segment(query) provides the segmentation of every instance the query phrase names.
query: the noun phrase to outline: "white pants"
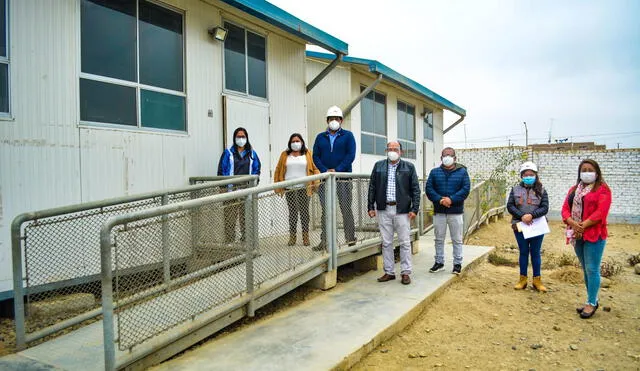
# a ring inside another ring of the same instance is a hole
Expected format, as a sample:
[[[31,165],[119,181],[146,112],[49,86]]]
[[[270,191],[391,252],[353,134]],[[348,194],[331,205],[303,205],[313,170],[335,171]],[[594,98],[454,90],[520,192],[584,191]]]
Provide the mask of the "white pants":
[[[433,218],[434,231],[435,237],[435,262],[437,263],[444,264],[444,244],[447,225],[449,227],[449,231],[453,246],[453,264],[462,264],[463,226],[463,214],[450,214],[436,213]]]
[[[410,222],[408,214],[400,214],[396,213],[396,206],[387,205],[385,210],[377,210],[379,228],[382,239],[382,251],[384,271],[386,274],[395,275],[394,270],[394,253],[393,242],[394,232],[397,232],[398,238],[400,245],[400,260],[401,274],[411,274],[411,256],[410,233]]]

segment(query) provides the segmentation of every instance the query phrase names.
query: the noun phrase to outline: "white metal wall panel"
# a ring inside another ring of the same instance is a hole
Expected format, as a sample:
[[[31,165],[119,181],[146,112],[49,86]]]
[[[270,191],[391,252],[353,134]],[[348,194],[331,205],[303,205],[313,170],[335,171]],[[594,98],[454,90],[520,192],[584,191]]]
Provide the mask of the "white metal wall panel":
[[[270,32],[267,38],[268,94],[270,106],[271,121],[270,134],[271,152],[270,183],[273,178],[273,173],[281,152],[286,148],[289,136],[296,132],[303,135],[308,145],[313,142],[306,133],[307,129],[305,103],[306,90],[305,77],[305,45]]]
[[[80,202],[78,147],[78,133],[75,127],[76,118],[77,72],[76,68],[77,42],[76,1],[61,1],[33,0],[29,1],[11,1],[9,18],[10,32],[10,92],[13,121],[0,121],[0,196],[3,202],[0,217],[0,292],[11,289],[11,265],[10,224],[14,217],[23,212]]]
[[[307,143],[309,148],[312,148],[316,135],[321,132],[326,130],[326,112],[329,107],[335,105],[344,108],[351,102],[351,73],[349,67],[342,66],[338,66],[331,71],[326,77],[307,94],[307,128],[308,138]],[[310,59],[306,59],[306,79],[307,83],[313,80],[328,64]],[[351,130],[355,129],[353,118],[354,111],[344,120],[343,125],[347,129]],[[355,138],[359,148],[359,133]],[[359,130],[359,119],[356,126]]]

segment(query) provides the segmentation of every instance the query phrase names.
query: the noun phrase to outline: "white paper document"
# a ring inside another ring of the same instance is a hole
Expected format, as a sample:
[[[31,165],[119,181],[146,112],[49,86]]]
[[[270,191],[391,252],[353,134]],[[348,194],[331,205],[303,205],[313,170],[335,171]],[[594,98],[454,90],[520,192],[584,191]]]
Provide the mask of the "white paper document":
[[[517,223],[518,225],[518,229],[522,231],[524,239],[527,239],[545,234],[550,233],[550,230],[547,222],[546,217],[541,217],[533,219],[531,224],[527,224],[522,222]]]

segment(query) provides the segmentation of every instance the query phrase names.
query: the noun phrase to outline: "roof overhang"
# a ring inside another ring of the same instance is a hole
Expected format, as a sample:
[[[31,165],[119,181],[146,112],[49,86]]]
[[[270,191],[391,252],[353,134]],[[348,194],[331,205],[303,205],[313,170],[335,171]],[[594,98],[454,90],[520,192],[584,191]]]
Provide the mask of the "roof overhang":
[[[369,72],[383,75],[386,82],[390,81],[400,86],[405,89],[423,97],[441,107],[457,114],[463,117],[466,116],[466,110],[460,107],[443,97],[415,81],[403,75],[375,60],[344,56],[343,63],[367,66]],[[331,54],[311,51],[306,52],[307,57],[329,61],[335,59],[335,56]]]
[[[310,43],[321,47],[336,54],[348,55],[348,44],[329,34],[307,23],[278,7],[264,0],[220,0],[225,3],[294,35]],[[336,59],[334,55],[332,59]]]

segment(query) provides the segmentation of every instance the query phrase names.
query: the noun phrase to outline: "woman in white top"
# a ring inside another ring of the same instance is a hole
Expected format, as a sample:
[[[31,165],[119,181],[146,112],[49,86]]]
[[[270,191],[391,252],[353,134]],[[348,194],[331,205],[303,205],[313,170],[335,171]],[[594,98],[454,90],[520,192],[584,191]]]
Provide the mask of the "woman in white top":
[[[280,182],[286,180],[290,180],[320,173],[313,161],[311,151],[306,148],[304,140],[300,134],[295,133],[290,136],[287,150],[283,151],[276,167],[274,177],[274,182]],[[303,243],[306,247],[310,245],[309,236],[309,208],[310,198],[315,190],[318,182],[310,182],[285,189],[280,188],[275,190],[280,195],[285,194],[289,212],[289,228],[290,236],[288,245],[293,246],[296,242],[298,214],[300,216],[301,223],[303,234]]]

